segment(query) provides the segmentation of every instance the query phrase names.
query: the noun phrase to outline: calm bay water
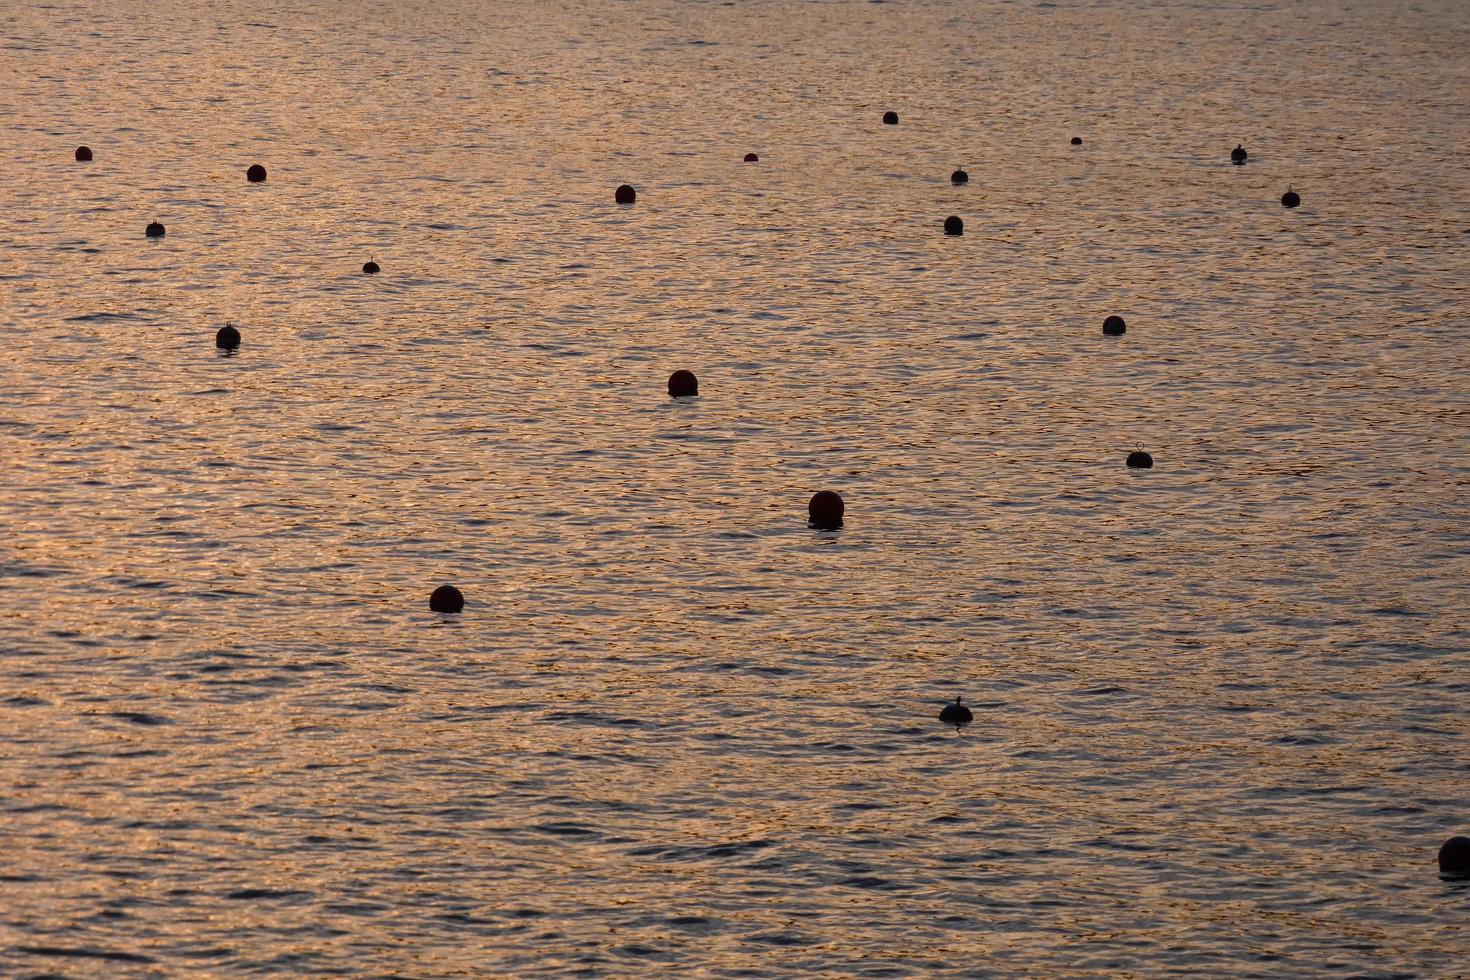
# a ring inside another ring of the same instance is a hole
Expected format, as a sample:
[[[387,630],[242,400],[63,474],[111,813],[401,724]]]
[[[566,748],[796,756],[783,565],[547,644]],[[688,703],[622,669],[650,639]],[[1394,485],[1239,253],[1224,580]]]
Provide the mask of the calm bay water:
[[[102,1],[0,7],[0,218],[0,974],[17,975],[353,974],[1063,975],[1461,975],[1470,887],[1438,878],[1433,850],[1470,826],[1466,319],[1470,19],[1462,2],[1066,3],[295,2]],[[845,530],[808,530],[804,503],[823,487],[847,498]],[[442,581],[465,589],[463,616],[432,615],[425,598]],[[977,722],[959,734],[934,718],[955,693],[974,703]],[[663,382],[678,367],[699,373],[701,398],[670,401]],[[227,320],[242,329],[239,355],[219,356],[212,335]],[[1122,466],[1136,446],[1154,453],[1151,472]],[[622,181],[641,194],[631,209],[611,203]],[[1100,335],[1111,313],[1128,318],[1125,337]],[[964,238],[939,233],[947,214],[965,218]]]

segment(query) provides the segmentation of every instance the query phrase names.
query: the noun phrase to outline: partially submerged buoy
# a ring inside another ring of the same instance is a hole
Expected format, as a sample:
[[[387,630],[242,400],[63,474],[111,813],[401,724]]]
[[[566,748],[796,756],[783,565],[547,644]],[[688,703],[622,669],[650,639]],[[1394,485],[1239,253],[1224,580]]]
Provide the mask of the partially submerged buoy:
[[[93,151],[88,147],[84,145],[76,148],[74,155],[76,162],[89,162],[93,160]]]
[[[670,375],[667,384],[668,392],[671,397],[686,397],[698,395],[698,383],[697,378],[693,372],[686,370],[677,370]]]
[[[615,199],[616,203],[626,205],[633,204],[636,200],[636,190],[628,184],[624,184],[617,187],[615,193]]]
[[[1110,336],[1117,336],[1126,333],[1126,322],[1121,316],[1111,315],[1105,318],[1102,329],[1104,334]]]
[[[961,698],[957,696],[953,702],[946,704],[939,714],[939,720],[948,724],[953,724],[958,728],[973,722],[973,714],[970,709],[962,705]]]
[[[460,590],[451,585],[442,585],[431,594],[429,602],[431,611],[442,613],[460,613],[464,606],[464,598]]]
[[[952,236],[961,236],[964,232],[963,220],[957,216],[951,215],[945,219],[943,227],[945,235]]]
[[[744,155],[743,161],[748,163],[753,162],[759,162],[759,157],[755,152],[750,152]]]
[[[228,323],[217,331],[215,340],[217,348],[224,350],[234,350],[239,348],[241,341],[241,336],[238,330]]]
[[[257,163],[249,167],[246,172],[247,181],[254,183],[258,183],[266,181],[267,177],[267,172],[265,168]]]
[[[1456,836],[1446,841],[1441,847],[1438,853],[1438,864],[1441,872],[1449,875],[1460,876],[1470,876],[1470,837]]]
[[[950,180],[956,184],[963,184],[968,183],[969,179],[968,173],[962,169],[956,169],[951,175]]]
[[[832,530],[842,527],[845,510],[845,505],[841,496],[834,491],[824,490],[815,494],[809,502],[809,521],[813,527],[823,530]]]
[[[1248,157],[1248,152],[1239,144],[1230,153],[1232,163],[1239,165],[1244,164]]]
[[[166,232],[165,226],[159,222],[155,221],[148,224],[145,229],[145,236],[151,238],[160,238],[165,236]]]
[[[362,265],[362,272],[366,274],[377,274],[380,270],[380,265],[371,259]]]
[[[1130,468],[1153,468],[1153,457],[1148,453],[1141,450],[1136,450],[1128,455],[1126,462],[1126,466]]]
[[[882,122],[887,125],[897,125],[899,120],[896,112],[891,110],[884,112],[882,119]]]
[[[1287,192],[1281,198],[1281,204],[1287,208],[1295,208],[1299,206],[1301,202],[1300,196],[1289,187]]]

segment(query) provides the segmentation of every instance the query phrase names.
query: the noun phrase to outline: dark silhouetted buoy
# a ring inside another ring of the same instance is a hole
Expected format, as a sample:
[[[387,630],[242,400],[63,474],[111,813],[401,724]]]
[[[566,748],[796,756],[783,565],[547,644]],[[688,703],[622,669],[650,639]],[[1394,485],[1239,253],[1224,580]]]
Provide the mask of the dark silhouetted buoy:
[[[944,234],[951,236],[960,236],[964,234],[963,222],[961,218],[951,215],[944,220]]]
[[[672,397],[698,396],[698,383],[697,378],[693,372],[686,370],[679,370],[671,374],[668,380],[668,393]]]
[[[1123,335],[1126,331],[1126,322],[1122,317],[1115,315],[1111,315],[1106,317],[1102,327],[1104,335],[1113,336]]]
[[[166,233],[165,226],[161,223],[154,221],[147,225],[145,232],[146,237],[153,238],[162,238]]]
[[[88,147],[84,145],[76,148],[75,153],[75,160],[78,162],[89,162],[93,160],[93,151]]]
[[[1438,864],[1442,873],[1460,876],[1470,876],[1470,837],[1458,836],[1449,839],[1443,844],[1438,853]]]
[[[1070,144],[1074,146],[1082,145],[1083,141],[1081,137],[1075,137],[1075,136],[1071,138]]]
[[[1248,152],[1239,144],[1231,152],[1231,162],[1238,165],[1244,164],[1248,157]]]
[[[241,336],[238,330],[229,324],[227,324],[217,331],[215,340],[217,348],[225,350],[234,350],[239,348],[241,341]]]
[[[939,720],[948,724],[952,724],[958,727],[971,723],[973,719],[973,715],[970,709],[962,705],[960,696],[952,703],[946,704],[939,714]]]
[[[898,114],[894,111],[890,110],[885,112],[882,118],[883,123],[887,125],[898,125]]]
[[[433,592],[429,601],[431,611],[442,613],[458,613],[462,611],[464,606],[464,599],[462,593],[456,587],[449,585],[442,585]]]
[[[257,163],[249,167],[246,172],[247,180],[253,183],[265,182],[267,178],[267,172],[265,168]]]
[[[743,162],[759,162],[759,157],[755,152],[746,153],[743,159]]]
[[[951,175],[951,182],[957,184],[963,184],[968,183],[969,179],[968,173],[962,169],[956,169]]]
[[[362,272],[366,274],[377,274],[380,270],[380,266],[374,261],[371,259],[362,266]]]
[[[810,499],[808,508],[810,524],[819,529],[830,530],[842,527],[845,510],[845,505],[841,496],[835,492],[825,490],[817,493]]]
[[[1287,208],[1295,208],[1299,206],[1301,202],[1300,196],[1289,187],[1288,191],[1281,197],[1281,204]]]
[[[624,184],[617,187],[615,194],[615,199],[616,203],[625,205],[632,204],[636,201],[636,191],[629,185]]]
[[[1126,466],[1130,468],[1152,468],[1153,464],[1153,459],[1150,454],[1141,450],[1136,450],[1128,455],[1126,462]]]

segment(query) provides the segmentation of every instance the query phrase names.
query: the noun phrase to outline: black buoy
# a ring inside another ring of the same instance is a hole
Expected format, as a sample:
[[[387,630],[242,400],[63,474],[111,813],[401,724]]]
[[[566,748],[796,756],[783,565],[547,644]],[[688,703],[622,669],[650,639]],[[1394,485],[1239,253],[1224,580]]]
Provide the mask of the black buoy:
[[[753,162],[759,162],[759,157],[755,152],[751,152],[744,155],[743,161],[748,163]]]
[[[832,530],[842,527],[845,507],[842,497],[834,491],[825,490],[817,493],[810,499],[808,507],[810,524],[819,530]]]
[[[93,160],[93,151],[88,147],[84,145],[76,148],[74,155],[77,162],[89,162]]]
[[[239,348],[241,341],[241,335],[235,327],[228,323],[217,331],[215,340],[217,348],[225,350],[234,350]]]
[[[1083,141],[1081,137],[1075,137],[1075,136],[1071,138],[1070,144],[1074,146],[1082,145]]]
[[[958,728],[973,722],[973,714],[970,709],[962,705],[960,696],[952,703],[947,703],[939,715],[939,720],[948,724],[953,724]]]
[[[380,270],[380,266],[374,261],[370,259],[370,260],[362,265],[362,272],[366,274],[377,274]]]
[[[1122,317],[1115,315],[1111,315],[1106,317],[1102,327],[1104,335],[1113,336],[1123,335],[1126,331],[1126,322]]]
[[[145,230],[146,237],[153,238],[162,238],[166,233],[165,225],[159,222],[155,221],[148,224]]]
[[[698,396],[698,383],[696,375],[692,372],[687,370],[677,370],[670,375],[667,384],[668,392],[671,397]]]
[[[1281,204],[1287,208],[1295,208],[1299,206],[1301,202],[1300,196],[1289,187],[1287,192],[1281,198]]]
[[[963,184],[968,183],[969,179],[968,173],[962,169],[956,169],[951,175],[950,180],[955,184]]]
[[[624,184],[618,186],[615,192],[615,203],[627,205],[632,204],[636,201],[636,191],[629,185]]]
[[[1232,163],[1239,165],[1244,164],[1248,157],[1248,152],[1239,144],[1230,153]]]
[[[1153,459],[1150,454],[1141,450],[1136,450],[1128,455],[1126,462],[1126,466],[1130,468],[1152,468],[1153,464]]]
[[[1455,836],[1446,841],[1441,847],[1438,853],[1438,863],[1441,873],[1459,876],[1470,875],[1470,837],[1460,836]]]
[[[885,112],[882,118],[883,123],[887,125],[897,125],[899,120],[896,112],[891,110]]]
[[[257,163],[249,167],[246,172],[247,181],[254,183],[258,183],[266,181],[267,177],[267,172],[265,168]]]
[[[460,613],[464,606],[464,599],[462,593],[456,587],[449,585],[441,585],[431,595],[429,601],[431,611],[442,613]]]
[[[964,234],[963,222],[961,218],[951,215],[944,220],[944,234],[951,236],[960,236]]]

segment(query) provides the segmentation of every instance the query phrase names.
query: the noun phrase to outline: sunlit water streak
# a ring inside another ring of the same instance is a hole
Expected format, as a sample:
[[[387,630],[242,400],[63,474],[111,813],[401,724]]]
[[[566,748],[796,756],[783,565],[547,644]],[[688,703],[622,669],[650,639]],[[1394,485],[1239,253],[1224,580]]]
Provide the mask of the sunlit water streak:
[[[1454,1],[1264,4],[1040,3],[349,3],[309,0],[292,5],[102,2],[1,7],[0,329],[0,815],[0,973],[643,974],[676,968],[717,974],[1455,974],[1470,891],[1434,874],[1434,848],[1467,825],[1466,243],[1467,19]],[[803,526],[806,497],[824,487],[847,497],[847,528],[823,535]],[[451,580],[469,596],[463,617],[429,614],[428,591]],[[959,735],[934,719],[956,692],[974,704],[977,723]],[[699,373],[701,398],[671,402],[662,388],[676,367]],[[242,328],[240,353],[219,357],[211,338],[225,320]],[[1128,472],[1122,458],[1141,445],[1158,465]],[[1109,313],[1129,319],[1124,338],[1100,336]],[[623,181],[640,189],[632,209],[610,200]],[[965,218],[963,239],[939,233],[946,214]]]

